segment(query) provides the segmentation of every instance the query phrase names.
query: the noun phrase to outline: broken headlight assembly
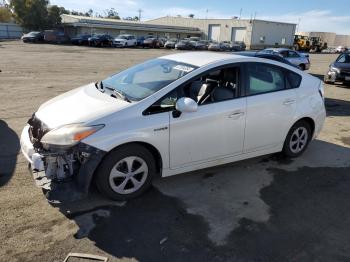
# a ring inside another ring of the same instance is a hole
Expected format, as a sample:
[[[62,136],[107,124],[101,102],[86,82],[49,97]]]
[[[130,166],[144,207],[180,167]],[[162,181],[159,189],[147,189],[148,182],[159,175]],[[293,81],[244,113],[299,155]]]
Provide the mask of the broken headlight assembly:
[[[79,124],[70,124],[52,130],[47,133],[42,137],[41,142],[45,149],[49,149],[51,146],[56,147],[66,148],[74,146],[82,140],[95,133],[104,127],[104,125],[100,125],[86,126]]]
[[[338,74],[340,74],[340,70],[337,68],[333,66],[330,66],[330,72],[334,72]]]

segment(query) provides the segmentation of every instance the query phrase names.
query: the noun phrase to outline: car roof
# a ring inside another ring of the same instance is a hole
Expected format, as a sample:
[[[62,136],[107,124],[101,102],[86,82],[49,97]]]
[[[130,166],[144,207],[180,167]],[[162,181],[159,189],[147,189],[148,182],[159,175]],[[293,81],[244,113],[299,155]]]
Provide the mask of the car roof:
[[[185,53],[181,53],[173,54],[161,57],[162,59],[166,59],[175,61],[183,63],[189,64],[200,67],[208,64],[224,60],[228,60],[229,59],[233,60],[237,59],[242,60],[242,58],[247,59],[253,59],[250,57],[236,55],[229,53],[225,54],[212,52],[183,52]]]
[[[285,48],[268,48],[264,50],[269,50],[278,52],[285,51],[293,51],[291,49]]]

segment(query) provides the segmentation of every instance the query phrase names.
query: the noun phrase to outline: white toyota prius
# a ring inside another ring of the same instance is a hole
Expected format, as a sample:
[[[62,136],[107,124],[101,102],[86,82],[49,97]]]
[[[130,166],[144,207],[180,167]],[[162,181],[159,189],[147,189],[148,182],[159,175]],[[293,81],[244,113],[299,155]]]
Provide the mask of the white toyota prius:
[[[89,84],[61,95],[41,105],[29,120],[22,133],[21,140],[22,152],[30,163],[37,184],[43,188],[47,198],[53,201],[64,201],[81,197],[87,194],[92,183],[106,196],[115,200],[129,199],[140,195],[149,187],[156,176],[164,177],[282,151],[287,157],[297,157],[305,151],[310,141],[320,133],[326,116],[323,83],[318,79],[293,67],[278,62],[257,58],[207,52],[190,52],[170,55],[150,60],[113,75],[100,82]]]

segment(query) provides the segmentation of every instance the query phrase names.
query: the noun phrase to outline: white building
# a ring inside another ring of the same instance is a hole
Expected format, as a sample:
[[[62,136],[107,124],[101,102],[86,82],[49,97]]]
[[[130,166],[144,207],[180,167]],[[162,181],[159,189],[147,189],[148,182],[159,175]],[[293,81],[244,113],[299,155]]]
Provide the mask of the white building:
[[[273,46],[288,47],[293,46],[294,37],[296,26],[296,24],[258,20],[236,19],[199,19],[183,17],[175,17],[167,16],[148,21],[145,23],[163,25],[172,25],[199,28],[203,34],[203,38],[218,41],[244,41],[248,48],[253,49],[260,49]]]
[[[117,36],[121,34],[132,34],[136,36],[152,36],[159,37],[180,38],[184,38],[190,36],[201,36],[202,32],[198,28],[178,26],[168,25],[162,25],[150,24],[142,22],[122,20],[100,18],[69,15],[64,14],[62,16],[62,23],[67,34],[71,37],[86,34],[108,34],[112,36]]]
[[[244,41],[248,49],[261,49],[274,46],[285,47],[292,47],[293,43],[296,26],[295,24],[257,20],[235,19],[200,19],[181,17],[162,17],[144,22],[140,22],[110,19],[67,15],[62,15],[62,23],[67,33],[70,37],[83,34],[109,34],[113,36],[126,33],[138,36],[149,36],[175,38],[180,39],[193,36],[198,36],[204,39],[219,41]]]

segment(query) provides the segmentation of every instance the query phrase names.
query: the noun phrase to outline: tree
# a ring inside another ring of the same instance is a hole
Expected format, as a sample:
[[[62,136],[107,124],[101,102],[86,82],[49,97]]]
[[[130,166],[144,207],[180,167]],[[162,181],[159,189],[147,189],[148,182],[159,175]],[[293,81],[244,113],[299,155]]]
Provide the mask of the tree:
[[[12,20],[12,14],[11,12],[7,7],[3,6],[4,7],[0,7],[0,22],[6,23],[7,22],[11,22]]]
[[[13,11],[15,19],[19,24],[26,29],[31,30],[43,30],[47,28],[48,24],[47,25],[48,19],[48,0],[10,0],[10,7]]]
[[[47,24],[48,28],[55,27],[61,24],[62,18],[61,20],[61,15],[63,10],[59,7],[57,5],[53,5],[48,7],[48,11]]]
[[[105,17],[107,18],[120,20],[120,17],[118,13],[114,8],[110,8],[110,9],[105,10],[106,15]]]
[[[189,14],[188,17],[193,18],[194,18],[195,15],[193,14]]]
[[[137,16],[133,16],[135,17],[127,17],[123,18],[123,20],[134,21],[139,21],[139,17]]]
[[[93,9],[89,9],[87,13],[86,11],[86,16],[91,17],[92,17],[94,12]]]

